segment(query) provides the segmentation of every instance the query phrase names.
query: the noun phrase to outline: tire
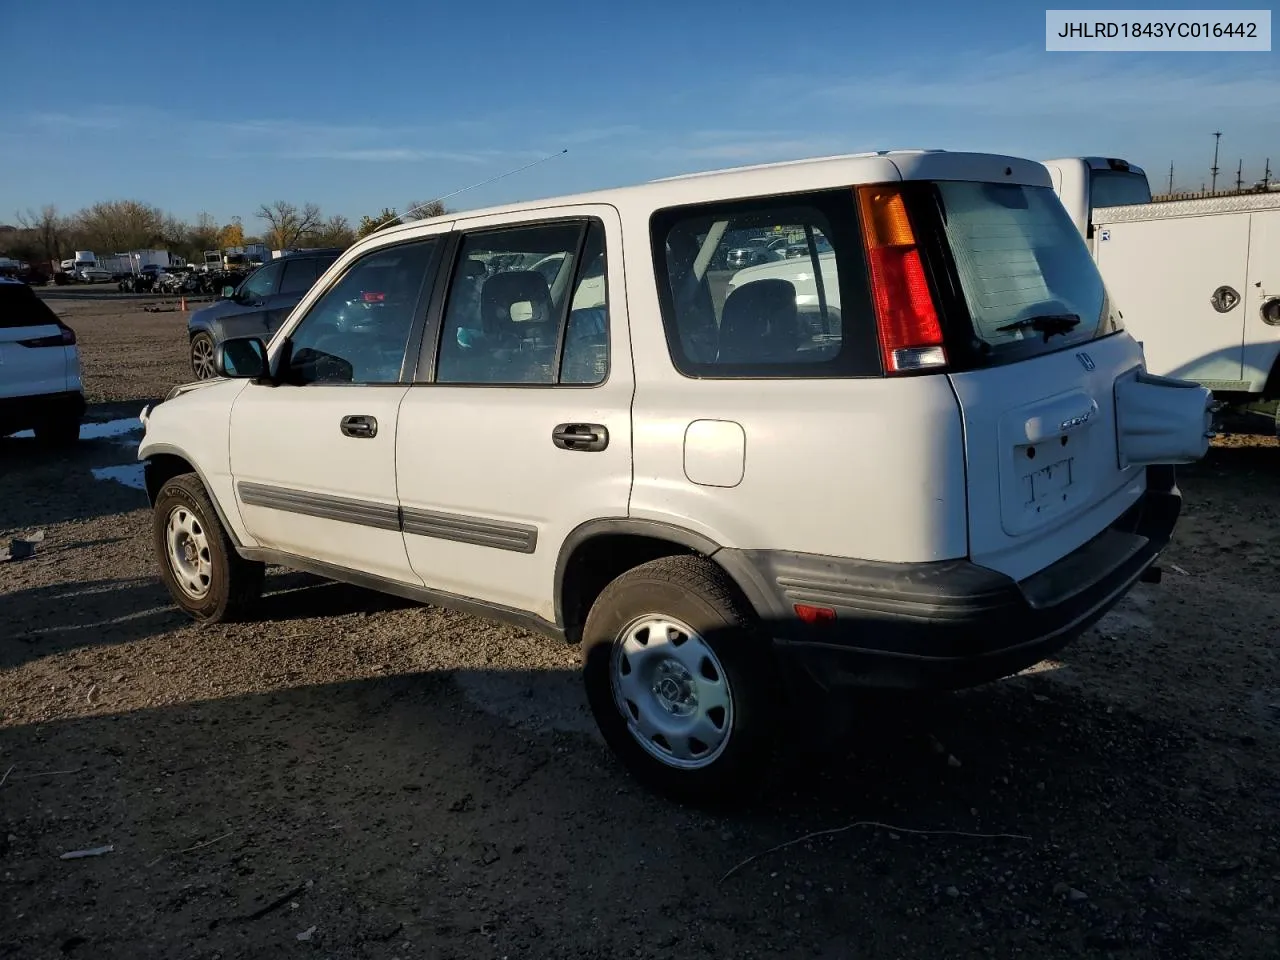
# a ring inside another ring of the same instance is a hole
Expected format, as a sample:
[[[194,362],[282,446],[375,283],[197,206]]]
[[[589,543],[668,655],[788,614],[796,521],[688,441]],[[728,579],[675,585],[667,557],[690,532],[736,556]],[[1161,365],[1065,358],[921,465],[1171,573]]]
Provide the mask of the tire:
[[[630,773],[649,788],[674,800],[702,805],[736,804],[748,800],[769,782],[779,740],[780,698],[767,642],[756,633],[753,616],[729,579],[714,563],[702,557],[678,556],[658,559],[629,570],[608,585],[592,606],[583,631],[583,678],[589,704],[605,741]],[[666,623],[673,628],[659,641],[668,656],[652,652],[653,627]],[[644,677],[628,689],[627,676]]]
[[[213,339],[207,332],[200,332],[192,336],[190,344],[190,358],[192,370],[198,380],[206,380],[214,378],[216,374],[213,365],[214,343]]]
[[[77,443],[79,439],[81,422],[79,416],[64,415],[55,419],[51,419],[38,424],[33,427],[33,432],[38,443],[44,446],[59,448],[72,446]]]
[[[262,594],[266,565],[240,557],[222,525],[201,481],[194,473],[176,476],[165,483],[157,495],[153,512],[153,545],[159,565],[161,577],[176,605],[197,621],[213,623],[243,619]]]

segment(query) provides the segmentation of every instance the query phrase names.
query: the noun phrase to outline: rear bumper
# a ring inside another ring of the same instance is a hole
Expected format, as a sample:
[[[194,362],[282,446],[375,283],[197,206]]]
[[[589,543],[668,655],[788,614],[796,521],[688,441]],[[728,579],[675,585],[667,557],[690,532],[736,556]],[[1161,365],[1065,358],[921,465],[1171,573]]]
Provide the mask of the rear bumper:
[[[1141,500],[1090,542],[1021,583],[964,560],[917,564],[889,564],[769,551],[719,551],[716,556],[748,594],[771,636],[782,663],[821,688],[867,687],[956,689],[1009,676],[1052,655],[1095,623],[1123,597],[1168,543],[1182,505],[1172,467],[1148,468],[1148,489]],[[794,613],[796,603],[835,610],[835,621],[806,625]]]
[[[0,398],[0,436],[19,431],[33,428],[39,424],[69,416],[82,417],[86,409],[84,394],[75,390],[57,393],[11,398]]]

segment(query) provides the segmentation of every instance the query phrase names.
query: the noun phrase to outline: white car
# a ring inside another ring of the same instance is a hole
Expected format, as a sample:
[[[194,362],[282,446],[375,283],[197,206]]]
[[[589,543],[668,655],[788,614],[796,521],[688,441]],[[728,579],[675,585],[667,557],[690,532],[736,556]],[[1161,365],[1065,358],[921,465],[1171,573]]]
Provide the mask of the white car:
[[[1094,265],[1039,163],[1001,156],[916,151],[850,156],[724,171],[390,227],[351,246],[315,284],[271,339],[226,339],[214,355],[219,378],[180,387],[143,416],[145,470],[160,572],[177,606],[203,622],[249,615],[269,562],[523,625],[581,645],[586,696],[608,744],[637,777],[675,797],[729,797],[755,786],[788,737],[814,738],[822,705],[865,686],[959,687],[1004,677],[1035,664],[1087,629],[1153,568],[1181,509],[1172,466],[1204,456],[1211,419],[1207,390],[1146,375],[1140,346],[1125,332]],[[802,294],[803,257],[741,273],[726,292],[722,245],[745,230],[826,238],[831,262]]]
[[[40,441],[52,444],[70,443],[78,439],[80,423],[85,409],[80,363],[75,334],[27,284],[0,277],[0,437],[31,429]]]
[[[77,278],[82,282],[88,283],[105,282],[112,280],[114,278],[112,273],[104,268],[94,267],[85,267],[77,271]]]

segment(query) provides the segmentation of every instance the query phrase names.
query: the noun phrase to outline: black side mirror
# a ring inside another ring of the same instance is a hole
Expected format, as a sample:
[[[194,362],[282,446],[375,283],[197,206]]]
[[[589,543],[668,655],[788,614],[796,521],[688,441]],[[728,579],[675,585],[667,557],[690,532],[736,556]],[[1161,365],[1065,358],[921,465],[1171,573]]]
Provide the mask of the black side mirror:
[[[216,345],[213,360],[216,373],[221,377],[252,379],[262,379],[268,377],[270,372],[266,346],[261,339],[254,337],[243,337],[224,340]]]

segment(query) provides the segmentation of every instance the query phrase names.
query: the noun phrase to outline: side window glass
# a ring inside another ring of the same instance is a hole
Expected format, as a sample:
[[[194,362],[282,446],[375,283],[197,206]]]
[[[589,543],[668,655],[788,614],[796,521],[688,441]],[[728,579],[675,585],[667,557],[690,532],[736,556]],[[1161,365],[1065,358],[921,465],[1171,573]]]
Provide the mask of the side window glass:
[[[269,296],[275,292],[282,273],[283,263],[275,263],[264,266],[247,279],[241,291],[241,299],[250,300],[259,300]]]
[[[602,383],[608,374],[609,358],[609,321],[606,292],[606,264],[604,228],[598,221],[593,221],[589,229],[581,265],[576,279],[568,316],[561,361],[560,384],[591,385]]]
[[[316,301],[291,336],[286,382],[299,385],[318,383],[399,383],[409,337],[424,290],[437,242],[434,238],[375,250],[353,263],[335,285]]]
[[[561,321],[571,296],[562,278],[572,275],[585,226],[584,222],[545,224],[468,234],[464,237],[452,280],[443,325],[436,375],[438,383],[507,384],[556,384]],[[556,267],[567,260],[567,268]]]
[[[824,206],[770,204],[754,209],[748,203],[719,208],[709,206],[683,216],[674,211],[656,237],[655,253],[664,261],[668,295],[664,315],[674,362],[686,375],[706,377],[821,376],[864,365],[844,353],[861,354],[863,336],[850,337],[850,317],[842,313],[841,288],[866,282],[859,269],[861,253],[847,223],[836,230]],[[852,317],[853,329],[874,329],[867,304]]]
[[[304,293],[310,288],[317,278],[318,263],[315,259],[303,258],[285,262],[283,277],[280,287],[280,294],[299,293]]]

